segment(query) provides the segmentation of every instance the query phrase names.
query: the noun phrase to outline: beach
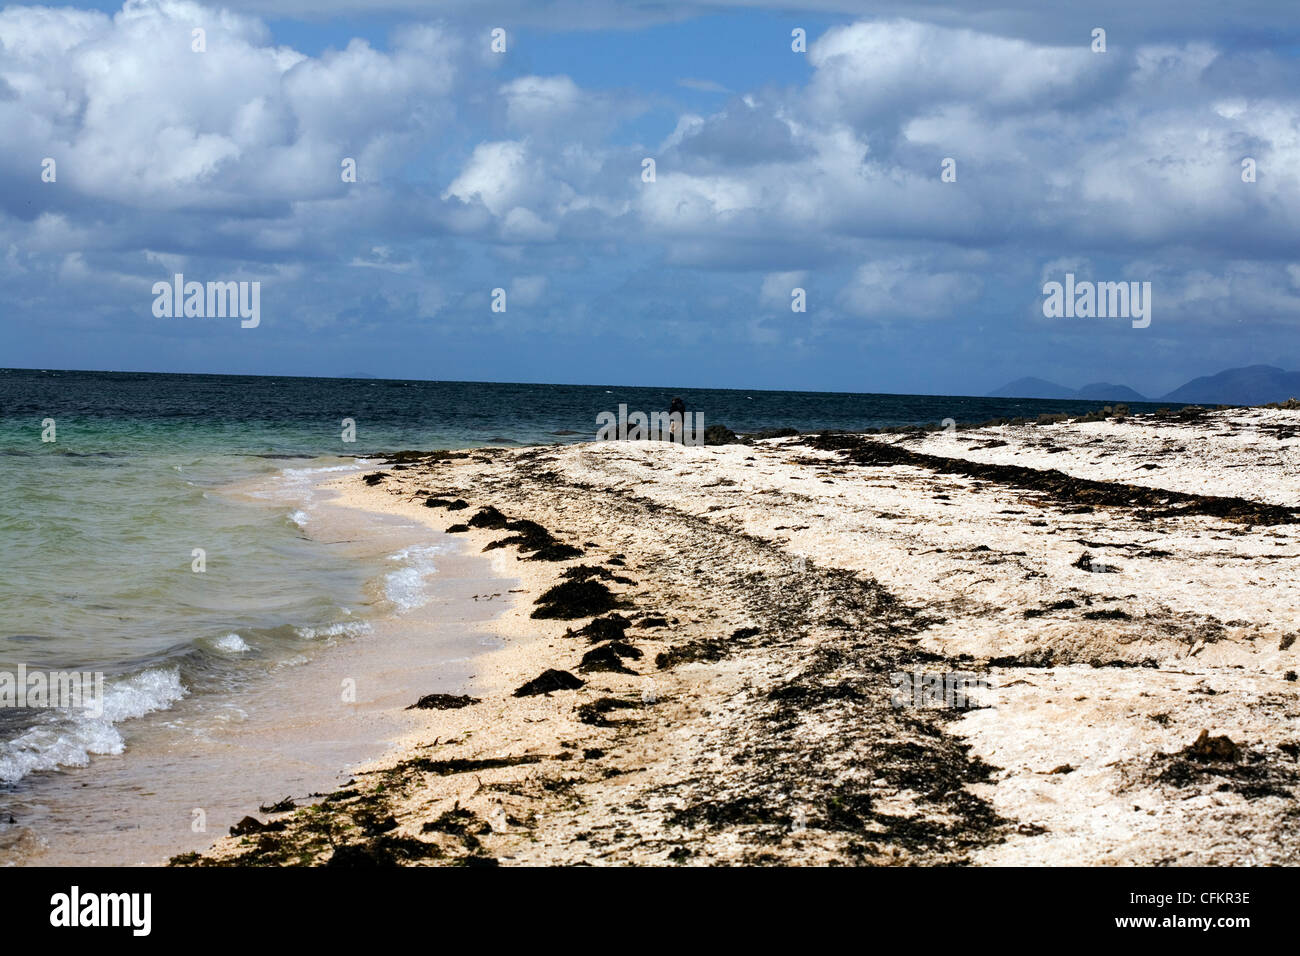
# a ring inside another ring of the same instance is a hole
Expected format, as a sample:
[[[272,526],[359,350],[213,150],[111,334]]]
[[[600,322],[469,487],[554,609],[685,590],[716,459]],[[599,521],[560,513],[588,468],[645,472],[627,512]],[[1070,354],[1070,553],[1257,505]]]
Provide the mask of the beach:
[[[329,486],[343,505],[423,523],[433,544],[451,539],[488,559],[500,586],[459,599],[499,610],[472,627],[501,644],[475,657],[461,686],[411,711],[410,731],[325,798],[247,821],[243,832],[177,864],[449,864],[1260,865],[1300,863],[1300,683],[1300,579],[1300,412],[1293,408],[1191,409],[1151,416],[1047,416],[1040,423],[869,434],[823,433],[711,446],[617,441],[398,455],[376,471],[338,476]]]

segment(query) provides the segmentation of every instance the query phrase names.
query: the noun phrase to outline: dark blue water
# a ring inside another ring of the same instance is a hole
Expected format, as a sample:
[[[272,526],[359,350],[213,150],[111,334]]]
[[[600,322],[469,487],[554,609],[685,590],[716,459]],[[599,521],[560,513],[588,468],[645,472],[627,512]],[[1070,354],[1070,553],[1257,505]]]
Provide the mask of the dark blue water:
[[[279,454],[300,456],[359,455],[404,448],[432,449],[508,443],[530,444],[594,439],[597,415],[626,403],[629,411],[664,411],[674,396],[681,396],[690,412],[702,412],[705,425],[722,424],[740,433],[789,426],[804,432],[819,429],[858,429],[938,422],[950,417],[959,423],[1046,413],[1085,413],[1107,402],[941,396],[597,386],[51,371],[0,370],[0,443],[16,429],[38,429],[45,418],[54,418],[70,437],[85,429],[93,447],[80,444],[81,453],[129,453],[158,440],[201,443],[206,450],[248,455]],[[120,429],[108,429],[125,446],[117,449],[99,440],[98,426],[108,422],[141,425],[148,433],[123,435]],[[355,442],[344,441],[344,419],[355,421]],[[1155,410],[1156,403],[1132,403],[1133,411]]]

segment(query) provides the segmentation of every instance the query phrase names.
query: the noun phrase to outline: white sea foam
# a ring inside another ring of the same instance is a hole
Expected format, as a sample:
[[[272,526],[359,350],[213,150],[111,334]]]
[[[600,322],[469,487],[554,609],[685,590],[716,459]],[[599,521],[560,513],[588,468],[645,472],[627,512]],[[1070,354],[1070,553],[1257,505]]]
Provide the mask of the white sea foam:
[[[389,556],[389,560],[405,562],[403,567],[385,575],[385,595],[402,613],[425,605],[431,598],[426,580],[438,571],[432,557],[442,552],[443,548],[433,545],[407,548]]]
[[[308,513],[300,509],[294,511],[289,515],[290,519],[301,528],[305,528],[306,524],[310,519]]]
[[[342,636],[353,637],[368,632],[372,629],[370,624],[366,622],[356,621],[354,622],[338,622],[333,624],[316,627],[305,626],[295,628],[296,633],[301,637],[309,640]]]
[[[230,633],[220,638],[213,642],[215,647],[220,650],[230,653],[242,653],[247,652],[252,649],[238,633]]]
[[[324,466],[309,468],[286,468],[280,473],[285,480],[294,481],[308,479],[320,474],[345,471],[359,470],[362,466],[358,464],[340,464],[342,465]]]
[[[126,746],[117,724],[155,711],[167,709],[186,694],[177,668],[155,668],[105,685],[102,717],[92,717],[81,712],[58,712],[51,720],[32,726],[10,741],[0,743],[0,783],[13,783],[33,772],[88,765],[91,754],[121,754]]]

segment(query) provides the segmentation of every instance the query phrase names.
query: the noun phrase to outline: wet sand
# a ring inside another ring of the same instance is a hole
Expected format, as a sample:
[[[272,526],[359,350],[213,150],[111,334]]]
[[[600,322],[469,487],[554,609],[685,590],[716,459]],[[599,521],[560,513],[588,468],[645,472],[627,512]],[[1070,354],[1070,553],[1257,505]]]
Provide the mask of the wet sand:
[[[476,661],[475,676],[451,708],[413,711],[417,722],[385,757],[359,768],[354,782],[316,806],[269,816],[275,831],[225,839],[198,862],[249,864],[847,863],[852,864],[1294,864],[1300,861],[1300,641],[1299,411],[1254,409],[906,434],[809,436],[711,447],[615,442],[409,457],[369,478],[337,481],[343,500],[423,522],[432,534],[450,531],[518,584],[501,616],[475,626],[504,645]],[[900,675],[974,675],[991,686],[971,707],[895,705]],[[515,695],[540,677],[547,693]]]

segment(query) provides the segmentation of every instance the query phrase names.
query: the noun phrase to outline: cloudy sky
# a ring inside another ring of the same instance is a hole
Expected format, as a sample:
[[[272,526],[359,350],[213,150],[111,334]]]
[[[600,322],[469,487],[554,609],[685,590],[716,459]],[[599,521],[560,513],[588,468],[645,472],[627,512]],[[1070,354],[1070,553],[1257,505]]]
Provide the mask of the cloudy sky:
[[[0,13],[0,366],[980,394],[1025,374],[1073,385],[1111,380],[1153,395],[1228,366],[1265,363],[1300,369],[1300,20],[1291,1],[1047,4],[1037,0],[966,0],[641,3],[606,0],[236,0],[226,8],[176,0],[7,6]],[[261,282],[261,325],[251,330],[228,318],[156,318],[152,286],[178,272],[188,280]],[[1152,321],[1043,317],[1043,285],[1070,272],[1080,280],[1152,283]],[[493,289],[505,289],[505,312],[492,311]],[[807,311],[792,311],[792,290],[802,289]],[[806,51],[792,50],[794,29],[806,31]],[[493,51],[493,29],[504,30],[506,52]],[[1094,52],[1094,28],[1105,29],[1105,52]],[[345,159],[356,161],[356,183],[341,175]]]

